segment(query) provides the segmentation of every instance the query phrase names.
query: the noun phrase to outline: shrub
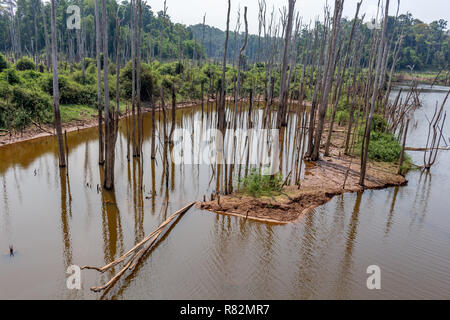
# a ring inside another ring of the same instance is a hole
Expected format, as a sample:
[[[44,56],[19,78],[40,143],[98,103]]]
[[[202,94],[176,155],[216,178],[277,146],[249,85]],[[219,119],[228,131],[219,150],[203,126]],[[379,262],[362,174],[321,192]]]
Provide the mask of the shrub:
[[[157,96],[158,94],[156,77],[152,72],[150,68],[147,64],[141,64],[141,101],[150,101],[151,95],[153,94]],[[131,99],[132,91],[132,82],[131,61],[120,71],[120,87],[123,94],[126,99]]]
[[[0,100],[0,128],[7,128],[8,119],[7,119],[9,112],[8,114],[8,110],[6,102],[2,100]]]
[[[342,125],[348,122],[350,117],[348,111],[342,110],[344,111],[337,111],[336,114],[336,122],[339,124],[337,125]]]
[[[35,70],[35,62],[31,59],[27,57],[22,57],[16,64],[16,69],[20,71],[31,70]]]
[[[83,85],[89,84],[92,85],[96,84],[96,76],[95,76],[92,74],[86,72],[85,76],[83,78],[82,71],[77,71],[72,73],[71,78],[76,82]]]
[[[21,77],[15,69],[7,69],[9,70],[4,70],[4,71],[0,73],[0,81],[7,83],[6,82],[7,77],[8,79],[8,84],[11,85],[20,84],[22,81]]]
[[[241,180],[242,186],[242,191],[246,194],[256,197],[278,193],[282,191],[283,183],[282,179],[281,174],[275,175],[264,175],[260,174],[259,169],[253,168],[245,178]]]
[[[19,125],[24,125],[28,124],[29,120],[34,119],[43,122],[50,122],[52,119],[52,105],[50,97],[40,90],[24,88],[19,86],[15,86],[13,90],[12,102],[15,108],[15,112],[18,113],[14,118],[18,118],[20,121]]]
[[[375,131],[371,131],[371,137],[369,147],[368,158],[371,160],[386,162],[394,162],[399,159],[402,147],[393,134],[389,133],[384,133]],[[361,141],[359,141],[357,149],[361,152]]]
[[[60,104],[75,104],[94,105],[96,100],[96,92],[93,86],[86,85],[84,86],[80,84],[70,80],[65,76],[59,76]],[[53,80],[51,75],[47,75],[43,80],[41,85],[43,90],[50,95],[53,95]]]
[[[8,67],[7,66],[8,63],[4,55],[0,53],[0,72],[1,72]]]
[[[31,81],[33,81],[33,85],[34,84],[34,80],[38,79],[42,76],[41,75],[40,73],[35,71],[36,70],[27,70],[23,72],[22,72],[21,76],[26,80]]]
[[[376,114],[373,115],[372,124],[372,130],[375,131],[380,132],[384,132],[386,129],[388,125],[387,122],[382,115]]]

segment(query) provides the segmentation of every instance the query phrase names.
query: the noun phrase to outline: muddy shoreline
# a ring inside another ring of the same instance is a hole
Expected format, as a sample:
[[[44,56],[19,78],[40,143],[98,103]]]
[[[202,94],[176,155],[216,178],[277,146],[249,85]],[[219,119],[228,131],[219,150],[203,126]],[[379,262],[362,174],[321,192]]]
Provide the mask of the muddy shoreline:
[[[0,136],[0,147],[44,137],[48,137],[56,135],[52,124],[38,126],[34,125],[28,127],[21,132],[14,132],[11,136],[8,134]],[[72,132],[92,128],[98,126],[98,116],[94,116],[90,119],[70,121],[71,122],[62,123],[62,131]],[[177,109],[187,108],[197,106],[201,104],[201,100],[197,101],[193,101],[177,103]],[[143,114],[149,113],[152,111],[152,107],[143,107]],[[121,119],[131,116],[131,111],[126,114],[121,115],[120,118]],[[162,109],[160,105],[157,105],[156,111],[161,111]],[[210,100],[211,102],[216,100]],[[171,109],[166,107],[168,110]]]

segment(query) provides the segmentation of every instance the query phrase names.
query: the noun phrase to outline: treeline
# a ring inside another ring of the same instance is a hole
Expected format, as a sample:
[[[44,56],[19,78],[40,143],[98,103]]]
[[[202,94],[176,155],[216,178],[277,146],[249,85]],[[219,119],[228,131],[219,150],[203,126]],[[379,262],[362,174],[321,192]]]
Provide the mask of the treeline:
[[[435,21],[429,24],[425,23],[409,14],[399,15],[397,19],[393,16],[389,17],[387,33],[387,37],[398,39],[401,35],[403,38],[396,68],[418,71],[427,70],[439,70],[448,66],[450,59],[450,35],[447,29],[447,21],[443,20]],[[213,59],[220,59],[223,55],[225,39],[225,32],[217,28],[201,24],[190,26],[196,39],[204,44],[204,48],[207,56]],[[261,52],[265,44],[263,27],[260,35],[249,35],[246,50],[246,57],[251,63],[262,60]],[[230,46],[227,55],[227,59],[232,60],[238,56],[240,47],[244,41],[245,33],[234,28],[230,33]],[[365,67],[369,64],[371,38],[373,34],[367,25],[363,24],[360,29],[364,39],[361,46],[363,63]],[[305,24],[301,33],[297,46],[298,58],[300,58],[303,51],[307,49],[307,43],[315,37]],[[343,17],[341,24],[343,30],[351,29],[353,21]],[[283,44],[280,35],[281,30],[276,30],[279,32],[272,34],[278,39],[277,46],[277,51],[281,53]],[[324,28],[320,23],[319,28]]]
[[[50,25],[51,9],[50,3],[39,0],[0,0],[0,52],[11,54],[16,61],[23,56],[29,56],[34,58],[35,62],[50,66]],[[194,39],[192,31],[181,24],[172,22],[166,11],[153,12],[149,4],[142,3],[142,40],[141,44],[142,56],[147,62],[153,59],[163,60],[184,58],[200,59],[205,55],[199,43]],[[56,15],[57,46],[60,59],[79,62],[82,57],[95,57],[96,48],[95,37],[95,9],[94,0],[57,0]],[[120,20],[120,36],[121,42],[120,59],[124,64],[131,58],[131,36],[130,3],[126,1],[107,0],[107,26],[109,34],[114,35],[116,31],[115,17],[117,12]],[[76,21],[71,18],[74,12],[68,9],[72,4],[80,7],[80,29],[67,29],[67,19],[72,23]],[[108,48],[114,58],[116,51],[116,43],[110,40]]]

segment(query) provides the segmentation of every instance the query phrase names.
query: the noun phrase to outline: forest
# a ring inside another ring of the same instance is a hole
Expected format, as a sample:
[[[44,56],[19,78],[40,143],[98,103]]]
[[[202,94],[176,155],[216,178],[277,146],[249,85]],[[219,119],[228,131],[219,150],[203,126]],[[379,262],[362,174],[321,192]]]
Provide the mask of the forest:
[[[447,28],[448,22],[442,19],[428,24],[414,18],[411,13],[399,15],[396,22],[393,16],[389,18],[388,27],[388,33],[394,33],[397,38],[401,32],[404,36],[396,66],[397,70],[408,70],[414,66],[415,71],[438,70],[446,66],[450,58],[450,34]],[[195,39],[204,39],[203,44],[206,55],[212,59],[219,59],[223,53],[225,38],[225,32],[217,28],[206,25],[203,38],[203,24],[199,24],[188,27],[192,30]],[[246,53],[248,60],[252,63],[259,60],[258,53],[261,48],[261,34],[257,35],[249,35]],[[237,53],[238,49],[245,38],[242,30],[234,29],[231,36],[233,45],[230,48],[228,59],[232,59]],[[371,33],[366,24],[361,26],[364,37],[365,37],[362,56],[367,58],[370,54],[369,38]],[[297,52],[302,52],[305,48],[307,41],[312,38],[312,34],[307,30],[305,25],[305,30],[302,31],[297,47]],[[352,21],[343,17],[342,22],[342,28],[347,29],[351,28]],[[394,25],[401,27],[393,30]]]

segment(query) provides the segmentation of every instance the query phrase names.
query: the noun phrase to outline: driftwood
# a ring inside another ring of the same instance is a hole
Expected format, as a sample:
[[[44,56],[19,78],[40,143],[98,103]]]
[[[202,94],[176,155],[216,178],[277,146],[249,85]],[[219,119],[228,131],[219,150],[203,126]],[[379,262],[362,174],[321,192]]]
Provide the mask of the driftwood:
[[[89,269],[96,270],[102,273],[108,270],[118,264],[122,262],[131,256],[131,257],[122,269],[109,281],[105,285],[97,287],[91,287],[91,291],[98,292],[107,289],[111,288],[118,279],[128,270],[132,270],[136,266],[140,259],[148,250],[155,242],[165,229],[176,217],[181,215],[188,211],[196,202],[192,202],[187,205],[174,213],[168,218],[156,229],[148,235],[140,242],[132,248],[126,253],[117,259],[108,264],[101,268],[93,266],[84,266],[80,269]]]
[[[55,134],[54,133],[50,131],[49,131],[44,128],[39,124],[32,120],[31,119],[32,124],[36,126],[36,127],[42,131],[47,133],[51,135]]]
[[[409,147],[405,147],[405,151],[428,151],[437,150],[450,151],[450,147],[445,147],[427,148],[421,148]]]

